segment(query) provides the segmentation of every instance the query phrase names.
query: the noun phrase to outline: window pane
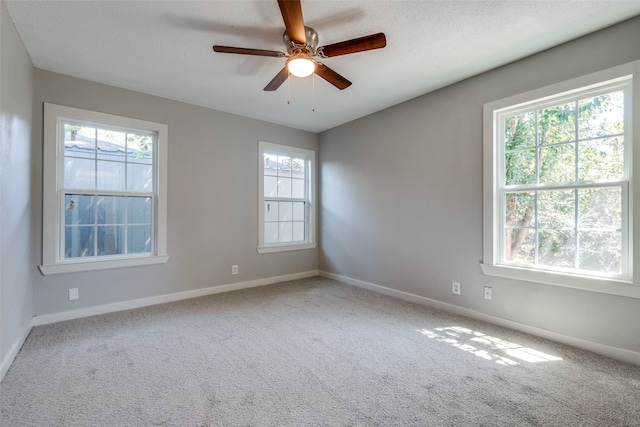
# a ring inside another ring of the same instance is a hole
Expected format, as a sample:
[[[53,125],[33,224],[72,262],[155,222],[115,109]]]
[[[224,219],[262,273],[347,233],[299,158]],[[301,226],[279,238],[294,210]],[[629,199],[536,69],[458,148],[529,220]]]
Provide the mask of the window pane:
[[[291,157],[287,156],[278,156],[278,176],[285,177],[291,177]]]
[[[67,189],[95,189],[95,160],[72,158],[65,158],[64,183],[64,187]]]
[[[305,240],[305,223],[303,222],[293,222],[292,227],[292,241],[300,242]]]
[[[65,258],[70,258],[94,256],[94,233],[95,229],[94,226],[67,226],[65,229]]]
[[[279,205],[279,218],[278,216],[279,221],[291,221],[293,218],[293,206],[291,202],[280,202]]]
[[[536,184],[536,152],[535,148],[530,150],[526,150],[510,152],[507,152],[505,156],[505,185],[526,184]]]
[[[515,192],[513,193],[506,193],[505,198],[506,216],[506,222],[505,226],[510,227],[528,227],[533,225],[535,212],[535,192]]]
[[[505,241],[504,260],[518,262],[533,262],[535,258],[534,247],[529,240],[534,238],[535,235],[532,230],[526,228],[534,225],[535,211],[535,192],[520,192],[518,193],[507,193],[505,196],[505,205],[506,209],[505,216]]]
[[[97,250],[99,256],[108,255],[117,255],[125,253],[125,240],[124,238],[125,226],[99,226],[97,229]]]
[[[278,179],[274,176],[265,176],[264,179],[264,196],[267,197],[275,197],[278,195],[277,192]]]
[[[278,241],[281,242],[291,242],[293,237],[292,234],[292,223],[290,222],[281,222],[280,224],[279,222],[278,234],[279,232]]]
[[[264,175],[267,176],[267,175],[272,176],[277,176],[278,165],[278,161],[277,156],[271,154],[265,153],[263,154],[264,164]]]
[[[291,198],[291,179],[289,178],[284,178],[278,177],[278,188],[277,195],[278,197],[287,198]]]
[[[97,189],[102,190],[108,190],[125,191],[125,163],[102,161],[97,161]]]
[[[270,243],[277,243],[278,241],[278,231],[279,227],[277,222],[266,222],[264,225],[264,230],[265,234],[264,239],[265,243],[269,244]]]
[[[575,268],[575,232],[567,230],[541,230],[539,233],[538,242],[539,248],[538,261],[540,265],[556,267]]]
[[[579,101],[579,138],[584,139],[603,136],[618,135],[624,132],[624,99],[622,91],[618,91],[586,99]]]
[[[538,110],[538,137],[540,145],[553,144],[564,142],[575,141],[576,137],[575,124],[575,102],[571,102],[566,104],[560,105]]]
[[[102,225],[109,224],[115,225],[124,223],[125,215],[125,197],[121,196],[97,196],[97,223]]]
[[[153,158],[153,137],[149,135],[140,135],[129,133],[126,135],[127,145],[127,160],[131,162],[148,164],[152,164]]]
[[[538,226],[549,228],[571,228],[575,227],[575,190],[559,190],[557,191],[540,191],[538,194]]]
[[[66,156],[90,158],[94,159],[96,154],[95,145],[95,128],[72,124],[70,123],[64,123],[64,155]]]
[[[533,112],[529,112],[510,117],[505,119],[505,150],[507,151],[521,148],[534,147],[536,142],[535,125],[535,115]]]
[[[304,179],[305,177],[305,163],[306,163],[305,159],[299,158],[293,158],[292,161],[292,177],[295,178],[300,179]]]
[[[306,214],[305,209],[305,203],[303,202],[294,202],[293,205],[293,220],[296,221],[304,221],[305,219]]]
[[[277,222],[279,217],[279,211],[278,206],[279,206],[278,202],[268,201],[265,202],[264,215],[265,221]]]
[[[535,232],[533,229],[523,228],[505,228],[505,244],[504,253],[505,261],[528,264],[534,264],[535,260]]]
[[[619,179],[623,177],[624,173],[624,141],[622,137],[616,137],[605,139],[599,139],[581,142],[579,145],[579,180],[592,181],[604,179]]]
[[[152,165],[136,164],[127,164],[127,190],[130,191],[151,192],[153,183],[152,169]]]
[[[582,229],[588,228],[597,229],[620,230],[622,226],[622,190],[619,186],[609,188],[581,189],[578,191],[579,201],[579,227]]]
[[[97,158],[99,159],[123,162],[125,161],[125,133],[123,132],[111,131],[102,129],[98,129],[97,134]]]
[[[576,177],[575,150],[575,144],[565,144],[547,147],[540,149],[540,170],[539,183],[550,183],[571,182],[575,181]]]
[[[94,224],[95,212],[94,206],[95,200],[94,196],[79,195],[67,194],[65,197],[65,225],[80,224]]]
[[[580,263],[579,268],[583,270],[589,270],[604,273],[608,273],[621,274],[622,240],[621,232],[595,232],[583,231],[579,233],[580,238],[579,242],[580,248]]]
[[[151,252],[151,225],[147,226],[128,226],[128,253],[147,253]]]
[[[127,198],[128,202],[128,224],[150,224],[152,221],[152,197],[131,197],[131,196]]]
[[[305,198],[305,194],[304,181],[303,179],[295,179],[295,178],[291,180],[292,184],[292,192],[291,197],[293,198],[297,198],[301,199]]]

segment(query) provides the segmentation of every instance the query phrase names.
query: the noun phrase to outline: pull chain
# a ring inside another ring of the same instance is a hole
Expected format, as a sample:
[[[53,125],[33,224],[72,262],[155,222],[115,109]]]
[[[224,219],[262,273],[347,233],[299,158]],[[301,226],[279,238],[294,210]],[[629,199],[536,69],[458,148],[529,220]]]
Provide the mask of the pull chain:
[[[312,74],[312,110],[314,113],[315,109],[315,74],[316,73]]]
[[[312,111],[315,112],[315,74],[312,74]],[[288,75],[287,82],[288,93],[287,96],[287,104],[290,105],[291,103],[291,74]]]

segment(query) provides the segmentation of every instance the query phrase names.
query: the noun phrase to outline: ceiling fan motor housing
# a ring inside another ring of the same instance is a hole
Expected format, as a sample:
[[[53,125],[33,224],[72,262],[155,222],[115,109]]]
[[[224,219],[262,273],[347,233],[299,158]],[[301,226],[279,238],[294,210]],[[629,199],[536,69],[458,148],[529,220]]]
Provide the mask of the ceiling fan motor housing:
[[[316,51],[319,41],[318,34],[313,28],[305,26],[306,45],[299,45],[292,42],[286,30],[283,35],[283,40],[289,54],[291,55],[295,53],[306,53],[311,56],[316,55]]]

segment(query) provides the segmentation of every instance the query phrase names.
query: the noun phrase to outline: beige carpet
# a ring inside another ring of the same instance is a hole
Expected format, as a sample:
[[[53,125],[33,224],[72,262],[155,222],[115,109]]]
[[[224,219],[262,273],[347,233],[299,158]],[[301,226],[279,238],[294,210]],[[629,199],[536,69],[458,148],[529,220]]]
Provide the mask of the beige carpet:
[[[502,328],[455,316],[318,277],[38,327],[32,332],[0,386],[0,426],[466,426],[640,426],[640,368]]]

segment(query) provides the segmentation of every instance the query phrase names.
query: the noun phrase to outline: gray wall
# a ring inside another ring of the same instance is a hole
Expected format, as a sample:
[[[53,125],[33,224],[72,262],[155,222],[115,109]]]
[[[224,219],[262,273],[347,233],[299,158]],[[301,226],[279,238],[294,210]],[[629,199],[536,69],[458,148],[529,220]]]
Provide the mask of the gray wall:
[[[0,362],[5,362],[13,348],[19,344],[32,317],[32,288],[34,269],[37,262],[34,255],[34,240],[40,228],[33,228],[31,183],[32,157],[32,105],[34,89],[34,78],[33,67],[20,38],[10,18],[4,2],[0,2],[0,137],[1,141],[0,158]]]
[[[257,254],[258,230],[258,140],[317,150],[317,138],[315,134],[182,103],[74,78],[37,69],[35,73],[36,83],[34,120],[37,135],[41,135],[42,103],[48,102],[168,124],[169,134],[168,165],[168,238],[169,262],[163,265],[44,276],[37,274],[34,281],[34,298],[35,314],[40,315],[233,283],[317,270],[318,249],[267,254]],[[37,178],[33,184],[38,194],[42,191],[42,155],[39,149],[36,160]],[[68,288],[78,287],[80,300],[68,301]],[[33,209],[41,221],[41,203],[38,199]],[[231,264],[239,265],[239,275],[231,276]]]
[[[640,353],[640,300],[546,285],[502,279],[483,275],[479,265],[482,258],[482,110],[484,103],[631,61],[640,59],[640,17],[613,27],[325,132],[320,135],[321,183],[321,201],[320,270],[387,287],[563,334]],[[493,301],[483,300],[483,285],[493,286]],[[451,281],[462,282],[462,296],[452,295]],[[640,220],[639,207],[634,214],[636,221]]]

